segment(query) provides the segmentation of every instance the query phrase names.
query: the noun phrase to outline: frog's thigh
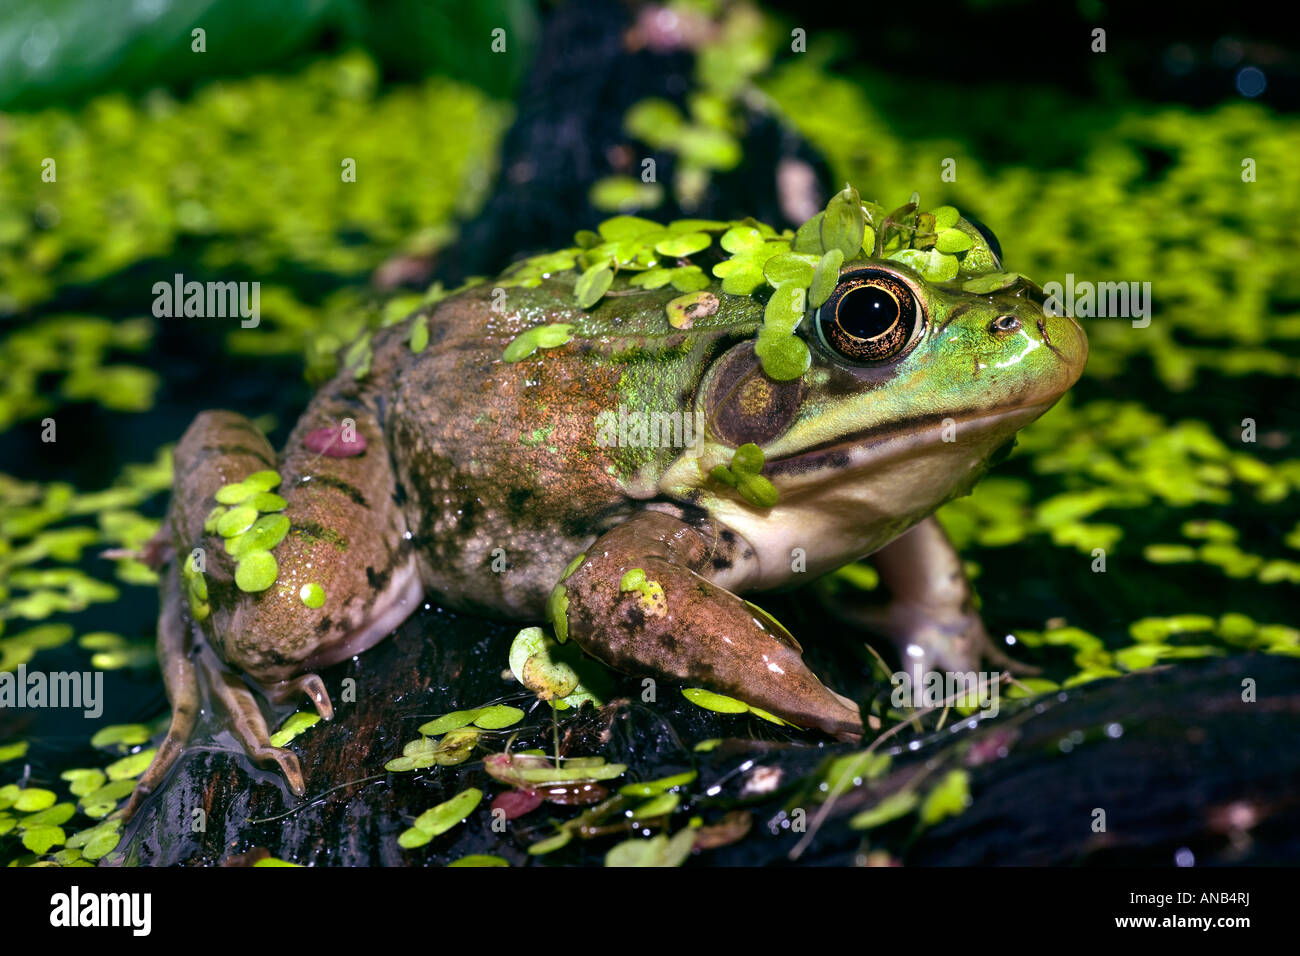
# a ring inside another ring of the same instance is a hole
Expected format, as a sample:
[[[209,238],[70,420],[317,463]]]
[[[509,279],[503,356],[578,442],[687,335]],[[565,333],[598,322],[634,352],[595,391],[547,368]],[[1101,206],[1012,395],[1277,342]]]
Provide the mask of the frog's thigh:
[[[845,739],[861,735],[862,727],[857,707],[821,684],[802,661],[798,645],[775,621],[734,594],[710,581],[712,552],[700,531],[674,517],[658,512],[642,512],[602,536],[587,550],[587,558],[563,583],[562,599],[555,602],[558,630],[563,631],[589,653],[617,669],[632,673],[654,673],[674,680],[694,682],[745,701],[803,727],[813,727]]]
[[[836,602],[833,609],[841,616],[886,635],[897,645],[902,661],[915,678],[929,671],[970,671],[978,669],[982,660],[1020,671],[1032,670],[1003,654],[991,641],[974,606],[974,596],[960,558],[936,519],[932,515],[868,559],[877,570],[891,597],[885,606],[858,606],[848,602]]]

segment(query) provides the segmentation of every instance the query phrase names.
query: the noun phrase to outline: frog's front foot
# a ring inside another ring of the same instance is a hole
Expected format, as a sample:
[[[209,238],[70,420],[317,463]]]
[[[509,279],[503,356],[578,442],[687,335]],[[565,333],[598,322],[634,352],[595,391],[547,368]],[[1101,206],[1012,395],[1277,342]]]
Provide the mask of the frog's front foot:
[[[859,739],[864,731],[858,706],[823,685],[802,662],[800,646],[772,616],[708,579],[715,571],[717,555],[707,533],[672,516],[657,512],[642,512],[600,537],[556,588],[550,603],[550,617],[560,640],[571,638],[583,649],[617,670],[637,674],[654,674],[682,682],[693,682],[752,704],[798,726],[817,729],[845,740]]]
[[[888,604],[864,606],[852,601],[831,600],[831,610],[840,617],[869,630],[886,636],[897,646],[903,666],[913,681],[920,681],[930,672],[964,673],[978,670],[983,662],[1017,673],[1037,673],[1039,669],[1014,660],[998,648],[990,638],[974,605],[974,597],[958,556],[935,518],[931,516],[869,558],[892,596]]]
[[[172,712],[171,723],[155,757],[139,780],[122,814],[129,821],[166,776],[182,753],[193,731],[202,700],[211,700],[252,760],[262,767],[278,766],[295,796],[305,794],[305,781],[299,761],[291,751],[271,745],[267,723],[249,686],[206,645],[194,648],[194,626],[185,609],[175,567],[167,569],[162,596],[158,635],[159,663]],[[322,680],[315,674],[307,674],[262,689],[268,698],[279,704],[298,692],[307,695],[323,719],[330,720],[334,710]]]

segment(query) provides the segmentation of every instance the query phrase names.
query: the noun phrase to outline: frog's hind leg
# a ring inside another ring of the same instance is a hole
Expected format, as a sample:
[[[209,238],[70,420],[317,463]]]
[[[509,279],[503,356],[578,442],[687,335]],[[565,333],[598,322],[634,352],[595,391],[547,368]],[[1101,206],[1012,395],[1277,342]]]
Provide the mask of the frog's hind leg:
[[[124,809],[123,818],[129,820],[166,775],[181,754],[193,731],[200,706],[199,684],[195,666],[191,657],[192,641],[190,624],[181,611],[181,597],[177,571],[174,565],[164,570],[164,585],[158,627],[157,651],[166,694],[172,708],[172,717],[167,733],[150,765],[139,779],[129,801]]]
[[[931,672],[968,672],[977,670],[983,661],[1017,673],[1037,673],[1038,669],[1013,660],[992,642],[976,609],[974,595],[958,555],[936,519],[930,516],[869,558],[889,593],[888,604],[871,604],[838,595],[827,601],[830,611],[842,619],[890,638],[897,648],[904,667],[915,682]]]
[[[802,661],[800,646],[772,616],[708,579],[716,574],[712,529],[697,527],[665,513],[649,511],[636,515],[596,540],[576,569],[558,585],[549,606],[558,637],[570,637],[586,651],[616,669],[635,674],[650,673],[685,682],[693,682],[752,704],[801,727],[813,727],[843,739],[857,739],[864,733],[857,705],[824,686]]]
[[[290,751],[271,745],[269,728],[253,693],[246,684],[218,659],[210,649],[203,648],[198,655],[198,666],[208,687],[214,692],[230,719],[230,727],[250,757],[262,767],[274,765],[280,768],[292,792],[300,798],[306,792],[305,781],[297,756]]]

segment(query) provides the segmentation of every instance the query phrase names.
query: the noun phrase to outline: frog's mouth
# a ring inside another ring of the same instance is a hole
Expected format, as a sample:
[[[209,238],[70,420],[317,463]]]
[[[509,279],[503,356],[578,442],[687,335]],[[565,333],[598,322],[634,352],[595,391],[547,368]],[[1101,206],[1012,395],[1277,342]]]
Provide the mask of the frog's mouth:
[[[875,426],[786,455],[768,458],[762,472],[771,478],[794,479],[794,484],[803,484],[802,479],[819,480],[815,477],[826,471],[841,473],[893,462],[920,455],[940,445],[951,445],[955,450],[976,445],[976,457],[987,459],[1003,445],[1008,445],[1018,430],[1041,416],[1058,400],[1059,395],[1049,399],[962,418],[940,413],[901,420],[886,427]],[[945,441],[945,434],[956,434],[956,440]],[[975,438],[963,438],[973,434]]]

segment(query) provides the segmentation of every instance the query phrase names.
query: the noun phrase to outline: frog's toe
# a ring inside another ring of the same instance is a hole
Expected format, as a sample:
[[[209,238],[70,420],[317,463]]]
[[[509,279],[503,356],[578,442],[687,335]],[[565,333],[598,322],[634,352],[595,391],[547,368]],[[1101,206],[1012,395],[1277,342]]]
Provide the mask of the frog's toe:
[[[266,695],[273,703],[285,703],[293,700],[303,694],[311,700],[321,718],[325,720],[331,720],[334,713],[332,702],[321,678],[316,673],[308,673],[295,678],[284,680],[263,688]]]
[[[271,745],[270,731],[253,694],[244,682],[215,658],[207,648],[199,656],[199,666],[208,685],[217,696],[230,718],[230,727],[254,762],[264,767],[278,766],[294,794],[301,797],[307,791],[300,763],[293,752]]]
[[[923,680],[925,674],[933,672],[965,673],[978,670],[986,663],[1019,673],[1037,673],[1038,669],[1014,660],[998,648],[990,638],[978,613],[955,608],[937,608],[933,605],[896,600],[883,607],[857,609],[852,615],[855,622],[874,632],[885,635],[897,647],[903,667],[914,680]]]

